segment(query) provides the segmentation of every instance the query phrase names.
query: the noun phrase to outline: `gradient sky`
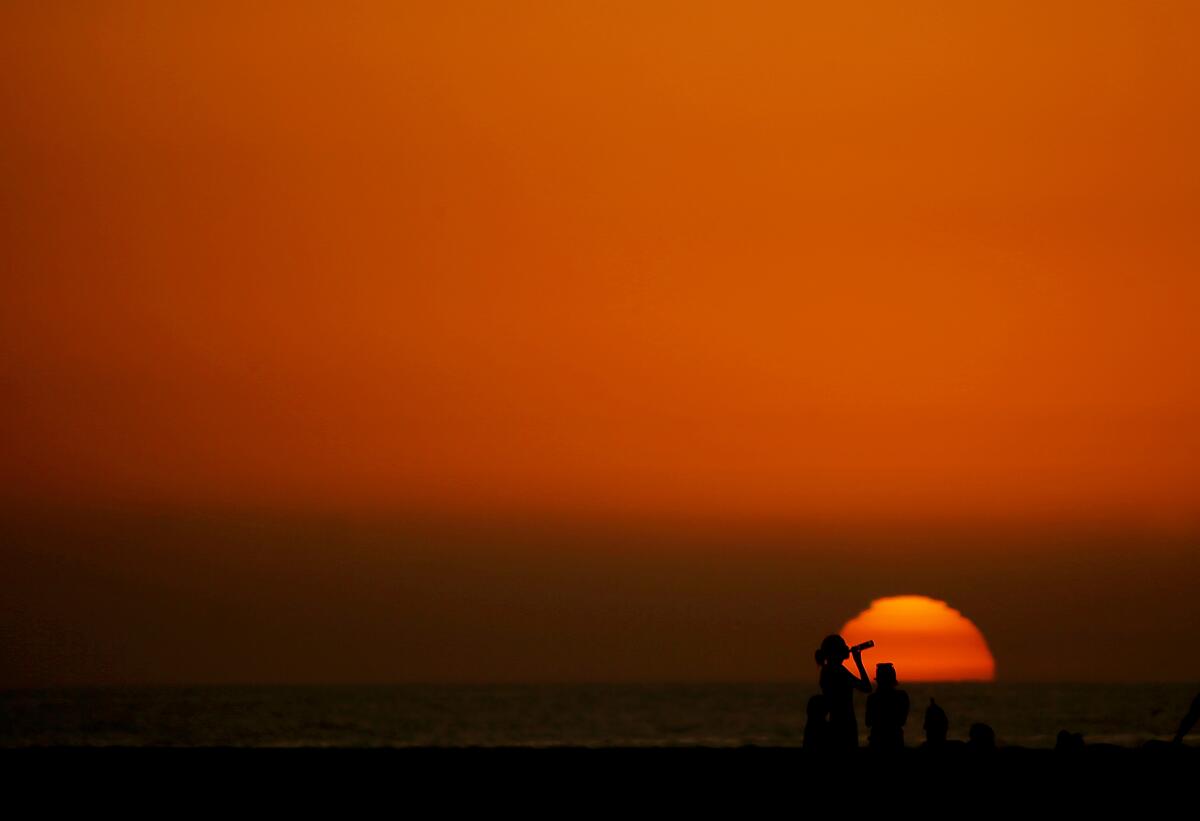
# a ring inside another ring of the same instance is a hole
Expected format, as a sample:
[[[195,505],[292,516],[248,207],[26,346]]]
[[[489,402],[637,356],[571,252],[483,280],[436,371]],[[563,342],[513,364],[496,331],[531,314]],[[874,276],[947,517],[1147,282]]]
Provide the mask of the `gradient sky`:
[[[1200,657],[1162,658],[1200,635],[1196,535],[1200,530],[1200,242],[1200,7],[1190,2],[641,3],[33,3],[0,6],[0,388],[0,486],[9,586],[0,641],[9,683],[163,680],[491,680],[810,677],[811,645],[882,594],[922,593],[947,601],[978,623],[995,650],[1001,679],[1200,677]],[[443,625],[433,639],[398,640],[383,668],[369,661],[399,624]],[[265,583],[277,635],[244,595]],[[205,630],[206,596],[235,614]],[[736,662],[703,652],[713,641],[743,645]],[[326,639],[306,648],[279,638],[303,628]],[[1069,660],[1039,655],[1037,629]],[[501,602],[552,602],[515,617]],[[436,637],[475,651],[451,661]],[[293,582],[278,589],[259,575],[269,566]],[[180,581],[199,561],[226,569]],[[1102,622],[1118,600],[1128,622]],[[489,571],[507,588],[480,592]],[[260,650],[233,651],[249,635]]]

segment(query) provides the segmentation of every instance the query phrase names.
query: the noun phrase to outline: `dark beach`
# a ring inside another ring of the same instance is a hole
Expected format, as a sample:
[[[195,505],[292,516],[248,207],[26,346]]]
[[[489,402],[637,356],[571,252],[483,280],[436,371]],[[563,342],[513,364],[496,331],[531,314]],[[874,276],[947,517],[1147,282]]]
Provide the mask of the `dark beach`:
[[[336,806],[346,808],[381,799],[403,806],[416,799],[441,801],[446,807],[515,808],[543,810],[738,806],[745,810],[785,802],[796,810],[858,794],[868,806],[879,801],[926,802],[948,811],[983,800],[990,805],[1053,796],[1079,807],[1125,797],[1163,799],[1194,784],[1200,769],[1200,749],[1154,745],[1137,749],[1098,745],[1073,754],[1023,748],[1002,748],[989,755],[973,755],[963,749],[936,756],[914,748],[896,756],[877,756],[863,750],[853,757],[817,758],[795,748],[421,748],[390,749],[296,748],[34,748],[0,750],[0,765],[11,794],[52,797],[55,806],[89,808],[100,806],[148,809],[184,804],[189,807]]]
[[[733,808],[838,802],[850,794],[954,806],[1055,795],[1068,802],[1103,802],[1114,796],[1168,796],[1200,773],[1200,747],[1167,743],[1191,694],[1187,685],[973,685],[943,683],[912,686],[918,705],[936,695],[951,716],[950,742],[940,751],[925,750],[919,710],[905,732],[909,747],[893,755],[861,748],[853,755],[817,755],[802,748],[803,706],[811,685],[592,685],[64,688],[0,692],[0,771],[15,795],[51,796],[57,803],[82,809],[101,806],[175,807],[183,797],[188,806],[297,806],[385,801],[408,807],[417,798],[485,808],[605,806],[617,810],[653,802],[668,811],[721,804]],[[970,722],[992,721],[999,743],[989,753],[964,744]],[[1070,751],[1055,750],[1054,727],[1083,731],[1084,745]]]

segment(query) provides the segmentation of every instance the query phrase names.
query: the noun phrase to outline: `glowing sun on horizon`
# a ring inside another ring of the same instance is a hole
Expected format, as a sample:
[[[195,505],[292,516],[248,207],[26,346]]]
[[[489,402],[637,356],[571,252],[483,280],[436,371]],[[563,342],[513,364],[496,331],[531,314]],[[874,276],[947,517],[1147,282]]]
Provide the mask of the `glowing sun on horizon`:
[[[849,645],[853,645],[869,640],[875,641],[875,646],[863,653],[864,666],[874,680],[876,663],[893,662],[899,681],[993,681],[995,677],[995,662],[982,633],[975,624],[945,602],[920,595],[903,595],[874,600],[870,607],[846,623],[840,633]]]

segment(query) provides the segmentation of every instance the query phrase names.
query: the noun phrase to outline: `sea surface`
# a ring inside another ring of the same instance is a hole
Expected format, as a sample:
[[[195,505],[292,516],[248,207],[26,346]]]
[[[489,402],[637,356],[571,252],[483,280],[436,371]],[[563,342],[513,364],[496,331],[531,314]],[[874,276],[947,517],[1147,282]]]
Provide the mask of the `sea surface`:
[[[0,691],[0,747],[63,745],[296,747],[531,746],[799,746],[802,742],[806,702],[816,685],[792,684],[622,685],[487,685],[117,687]],[[972,722],[990,723],[1001,746],[1052,747],[1059,729],[1083,733],[1087,742],[1137,746],[1151,739],[1170,739],[1196,692],[1196,685],[1164,684],[1127,685],[971,684],[904,684],[913,705],[906,730],[906,743],[919,744],[924,710],[932,696],[948,712],[951,738],[965,739]],[[863,710],[866,696],[855,696],[864,744]]]

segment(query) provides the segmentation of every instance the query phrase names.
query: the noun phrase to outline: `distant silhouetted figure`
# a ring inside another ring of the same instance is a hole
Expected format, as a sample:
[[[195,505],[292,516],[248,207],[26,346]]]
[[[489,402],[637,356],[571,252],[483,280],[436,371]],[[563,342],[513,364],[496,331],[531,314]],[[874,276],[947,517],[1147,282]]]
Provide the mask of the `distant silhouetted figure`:
[[[1056,738],[1055,752],[1060,754],[1067,753],[1076,753],[1081,752],[1084,748],[1084,742],[1082,734],[1078,733],[1072,733],[1065,729],[1059,731]]]
[[[926,736],[925,747],[938,749],[946,747],[949,723],[946,713],[931,696],[930,703],[925,712],[923,727]]]
[[[975,753],[987,753],[994,752],[996,747],[994,730],[988,725],[981,723],[974,723],[969,730],[967,749]]]
[[[858,731],[852,695],[856,689],[870,694],[872,688],[868,675],[863,665],[860,651],[853,652],[854,659],[861,677],[857,677],[846,669],[841,663],[852,655],[851,650],[840,635],[833,634],[826,637],[815,654],[817,664],[821,667],[819,682],[829,714],[830,749],[837,751],[855,750],[858,745]]]
[[[827,716],[828,711],[825,696],[815,693],[807,702],[807,720],[804,731],[803,748],[807,751],[819,753],[827,752],[830,747],[830,731]]]
[[[1189,710],[1181,720],[1173,740],[1174,743],[1182,743],[1183,739],[1192,729],[1200,718],[1200,694],[1197,694],[1192,703]]]
[[[898,689],[896,672],[892,663],[881,663],[876,665],[876,678],[877,690],[867,697],[865,721],[870,730],[869,747],[874,750],[898,750],[904,748],[903,730],[909,711],[909,699],[905,691]]]

